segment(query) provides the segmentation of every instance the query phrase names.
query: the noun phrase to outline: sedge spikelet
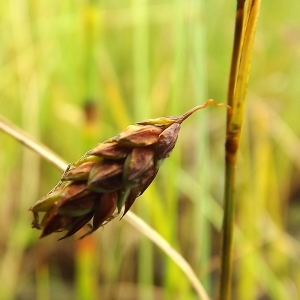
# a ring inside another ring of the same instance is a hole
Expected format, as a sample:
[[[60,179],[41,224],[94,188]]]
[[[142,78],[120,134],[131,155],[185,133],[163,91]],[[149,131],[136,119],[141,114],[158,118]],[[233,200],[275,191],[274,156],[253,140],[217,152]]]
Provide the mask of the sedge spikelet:
[[[77,161],[69,165],[56,187],[33,205],[30,209],[34,217],[32,227],[42,230],[41,238],[54,232],[67,231],[61,239],[72,236],[88,223],[90,229],[87,234],[91,233],[114,218],[124,208],[122,217],[126,214],[133,204],[137,197],[141,196],[155,178],[163,160],[169,157],[176,143],[181,123],[197,110],[203,108],[212,103],[216,106],[227,106],[223,104],[217,104],[212,100],[208,100],[204,105],[195,107],[181,116],[172,116],[146,120],[133,125],[129,125],[126,129],[116,136],[98,145],[87,152]]]

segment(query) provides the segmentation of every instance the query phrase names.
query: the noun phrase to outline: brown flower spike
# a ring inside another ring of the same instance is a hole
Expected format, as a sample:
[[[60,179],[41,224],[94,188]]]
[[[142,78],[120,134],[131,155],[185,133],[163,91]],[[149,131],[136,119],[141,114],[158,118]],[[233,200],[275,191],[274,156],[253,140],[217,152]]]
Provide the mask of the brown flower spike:
[[[57,186],[30,208],[34,216],[32,227],[42,230],[41,238],[55,232],[68,231],[61,239],[71,236],[88,224],[90,229],[86,235],[91,233],[107,223],[120,213],[124,205],[123,217],[132,206],[136,198],[143,194],[155,177],[163,160],[169,157],[176,143],[181,123],[196,111],[207,106],[211,103],[217,106],[228,106],[224,104],[218,104],[210,99],[204,105],[196,107],[179,117],[174,116],[145,120],[134,125],[130,125],[118,135],[96,146],[76,162],[69,165]],[[40,221],[39,217],[40,212],[43,216]]]

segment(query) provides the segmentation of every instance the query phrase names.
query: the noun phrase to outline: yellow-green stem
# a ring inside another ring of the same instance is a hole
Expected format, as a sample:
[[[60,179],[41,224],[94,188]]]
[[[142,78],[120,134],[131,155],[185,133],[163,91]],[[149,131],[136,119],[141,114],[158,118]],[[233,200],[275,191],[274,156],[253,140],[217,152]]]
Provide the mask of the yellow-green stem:
[[[241,131],[244,115],[247,86],[249,77],[253,46],[254,39],[260,4],[260,0],[249,0],[246,23],[244,20],[244,10],[245,0],[238,0],[237,5],[234,42],[228,91],[228,103],[232,109],[228,112],[227,117],[226,155],[225,176],[224,206],[223,235],[220,283],[219,300],[227,300],[231,299],[232,256],[233,250],[234,226],[235,198],[235,188],[236,166],[238,149]]]
[[[244,14],[244,10],[245,0],[238,0],[237,3],[236,13],[234,37],[232,54],[231,61],[231,66],[229,80],[227,97],[229,106],[232,106],[236,82],[236,76],[238,68],[238,64],[240,56],[240,51],[243,32]],[[227,118],[228,123],[229,122],[229,118]]]
[[[224,197],[225,201],[224,206],[223,233],[222,257],[221,260],[221,270],[220,293],[220,300],[230,299],[231,291],[232,258],[233,241],[234,233],[234,225],[235,191],[235,184],[236,154],[231,155],[226,157],[225,174],[225,188]]]

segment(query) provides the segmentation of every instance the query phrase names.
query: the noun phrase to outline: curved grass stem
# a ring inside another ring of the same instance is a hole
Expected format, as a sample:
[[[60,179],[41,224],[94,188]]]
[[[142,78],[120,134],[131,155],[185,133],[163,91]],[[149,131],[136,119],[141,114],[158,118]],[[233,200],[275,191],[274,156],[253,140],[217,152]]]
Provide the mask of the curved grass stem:
[[[210,300],[210,299],[201,283],[197,278],[196,274],[186,260],[158,233],[132,212],[128,212],[124,219],[148,238],[164,251],[184,273],[195,290],[199,298],[203,300]],[[20,142],[27,147],[31,149],[50,162],[60,170],[66,169],[68,165],[65,161],[44,145],[38,141],[35,141],[31,136],[1,116],[0,117],[0,129]]]

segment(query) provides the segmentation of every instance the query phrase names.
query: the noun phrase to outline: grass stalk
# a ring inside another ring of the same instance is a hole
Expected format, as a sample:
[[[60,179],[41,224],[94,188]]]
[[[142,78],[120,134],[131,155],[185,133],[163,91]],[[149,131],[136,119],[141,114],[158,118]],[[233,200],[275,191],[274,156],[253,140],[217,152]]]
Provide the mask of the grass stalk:
[[[223,238],[221,264],[220,287],[219,296],[220,300],[227,300],[231,299],[232,256],[233,250],[234,224],[235,196],[235,186],[237,159],[241,130],[244,117],[245,104],[247,88],[250,70],[250,66],[252,55],[254,38],[255,34],[260,4],[259,0],[249,1],[246,21],[243,21],[244,9],[245,0],[237,1],[236,25],[233,52],[228,93],[228,103],[232,108],[232,112],[228,112],[227,117],[227,132],[225,149],[226,153],[225,162],[225,180],[224,203],[223,234]]]

